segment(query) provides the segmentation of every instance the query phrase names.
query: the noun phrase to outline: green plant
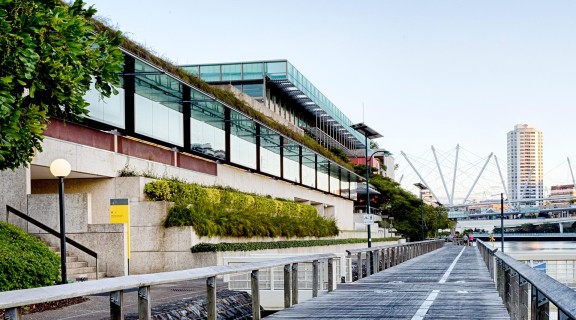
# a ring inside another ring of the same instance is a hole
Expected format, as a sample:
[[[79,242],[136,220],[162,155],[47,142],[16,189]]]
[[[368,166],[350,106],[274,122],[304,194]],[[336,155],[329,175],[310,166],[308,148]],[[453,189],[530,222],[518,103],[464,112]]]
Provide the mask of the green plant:
[[[16,227],[0,221],[0,291],[4,291],[37,287],[52,285],[59,281],[60,277],[59,257],[48,248],[45,244]]]
[[[318,215],[315,207],[286,200],[273,199],[253,194],[248,194],[228,189],[211,188],[169,180],[160,180],[146,184],[144,191],[149,199],[156,201],[171,201],[176,204],[171,208],[164,222],[164,227],[185,226],[192,226],[199,236],[266,237],[317,237],[336,236],[339,232],[334,220],[323,218]]]
[[[6,0],[0,2],[0,45],[2,52],[0,60],[0,169],[13,168],[28,164],[36,149],[42,151],[43,134],[50,116],[68,120],[80,121],[82,116],[88,113],[88,103],[83,99],[92,82],[101,95],[108,96],[118,92],[113,88],[120,84],[117,74],[122,71],[123,56],[119,48],[122,39],[119,33],[110,31],[96,32],[90,19],[97,11],[91,7],[86,9],[82,0],[76,0],[70,6],[58,0],[32,0],[24,1]]]
[[[192,253],[207,252],[238,251],[253,251],[269,249],[276,249],[300,247],[327,246],[330,245],[346,244],[365,243],[366,239],[351,238],[353,239],[331,239],[309,240],[294,240],[286,241],[264,242],[234,243],[228,243],[224,242],[216,244],[208,243],[200,243],[190,248]],[[373,242],[395,241],[399,238],[374,238]]]

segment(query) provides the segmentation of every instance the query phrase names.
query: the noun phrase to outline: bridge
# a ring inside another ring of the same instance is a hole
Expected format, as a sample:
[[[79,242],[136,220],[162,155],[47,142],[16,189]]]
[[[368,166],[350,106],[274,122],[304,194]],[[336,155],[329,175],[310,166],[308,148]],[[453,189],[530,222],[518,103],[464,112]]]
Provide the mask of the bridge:
[[[269,261],[122,277],[48,287],[4,292],[0,292],[0,309],[5,309],[5,319],[21,319],[21,308],[29,304],[94,294],[110,293],[110,318],[122,319],[127,307],[123,302],[123,291],[137,288],[138,294],[137,310],[139,319],[151,319],[153,315],[152,307],[153,295],[152,286],[206,278],[206,307],[208,319],[216,319],[217,312],[216,295],[216,277],[243,272],[250,274],[253,319],[260,319],[260,270],[273,267],[284,267],[284,297],[285,309],[267,317],[273,319],[485,319],[529,319],[541,319],[548,318],[554,305],[558,311],[557,319],[576,319],[576,292],[553,279],[513,259],[480,241],[477,247],[457,246],[435,240],[395,245],[349,250],[349,256],[360,263],[356,271],[358,282],[335,285],[334,254],[311,255],[278,259]],[[299,266],[307,263],[312,263],[312,299],[304,301],[298,296]],[[327,262],[325,283],[320,282],[319,261]],[[52,319],[47,312],[42,319]],[[324,284],[327,290],[321,294]]]

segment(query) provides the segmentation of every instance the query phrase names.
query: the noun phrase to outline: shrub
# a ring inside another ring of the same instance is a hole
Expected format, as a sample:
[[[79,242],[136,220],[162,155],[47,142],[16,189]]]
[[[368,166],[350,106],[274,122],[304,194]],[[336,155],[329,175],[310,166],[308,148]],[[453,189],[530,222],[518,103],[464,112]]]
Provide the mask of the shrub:
[[[192,226],[199,236],[266,237],[322,237],[338,235],[339,231],[334,220],[328,219],[318,216],[316,208],[310,205],[302,204],[287,200],[279,200],[252,194],[247,194],[227,188],[212,188],[170,180],[160,180],[146,184],[144,191],[151,200],[162,201],[172,201],[176,204],[169,211],[164,223],[164,227],[185,226]]]
[[[365,243],[366,239],[351,238],[353,239],[333,239],[311,240],[299,240],[267,242],[234,243],[227,243],[225,242],[216,244],[206,243],[200,243],[190,248],[192,253],[209,252],[236,251],[253,251],[269,249],[277,249],[286,248],[303,247],[322,246],[344,244]],[[374,238],[373,242],[395,241],[399,238]]]
[[[0,221],[0,291],[4,291],[37,287],[53,285],[60,280],[60,260],[58,256],[47,247],[44,243],[16,227]]]

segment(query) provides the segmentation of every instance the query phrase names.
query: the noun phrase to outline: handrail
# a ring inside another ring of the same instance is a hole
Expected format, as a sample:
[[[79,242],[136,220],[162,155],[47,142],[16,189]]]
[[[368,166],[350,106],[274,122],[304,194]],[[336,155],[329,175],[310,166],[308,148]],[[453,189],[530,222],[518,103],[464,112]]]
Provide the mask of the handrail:
[[[484,253],[485,263],[494,265],[496,269],[496,275],[492,274],[503,299],[509,309],[511,314],[520,314],[525,310],[517,310],[512,307],[520,304],[512,303],[512,300],[528,299],[528,297],[524,297],[516,286],[519,287],[526,283],[532,284],[532,305],[533,314],[543,313],[548,311],[548,302],[552,302],[556,306],[563,317],[559,315],[559,319],[576,319],[576,292],[563,284],[552,278],[546,274],[535,270],[527,265],[505,254],[487,246],[485,242],[478,240],[478,247]],[[512,282],[511,278],[518,276],[518,280]],[[491,259],[496,259],[496,263],[492,262]],[[526,291],[525,295],[529,295]]]
[[[365,254],[366,258],[366,275],[370,275],[391,267],[418,256],[432,251],[442,247],[445,241],[443,240],[424,240],[426,241],[413,242],[365,248],[353,249],[346,250],[350,259],[354,253],[357,257],[356,279],[362,278],[363,261],[362,254]]]
[[[292,290],[293,304],[298,303],[297,295],[294,291],[294,285],[297,289],[297,279],[298,263],[311,263],[316,264],[322,260],[328,260],[328,291],[332,291],[334,278],[333,265],[333,260],[339,257],[335,254],[318,254],[314,255],[298,256],[251,263],[207,267],[177,271],[117,277],[79,283],[74,283],[65,285],[0,292],[0,309],[5,309],[10,319],[19,319],[19,308],[26,305],[63,299],[109,292],[112,298],[117,296],[123,290],[135,288],[139,288],[139,294],[143,289],[148,294],[139,295],[139,304],[147,304],[143,309],[139,307],[140,319],[149,319],[145,316],[150,314],[149,298],[150,294],[149,287],[155,285],[167,284],[190,280],[206,278],[209,308],[215,311],[216,305],[215,299],[215,277],[225,275],[244,272],[252,272],[252,289],[253,301],[258,300],[258,293],[253,291],[258,288],[258,270],[268,268],[284,266],[284,272],[292,273],[292,288],[288,287],[288,291]],[[122,299],[118,299],[111,302],[111,312],[116,312],[112,304],[116,303],[121,310]],[[257,312],[259,317],[259,308],[253,308],[253,312]],[[313,284],[317,289],[318,283]],[[215,320],[215,316],[208,318]],[[214,297],[212,302],[210,296]]]
[[[7,213],[7,221],[8,219],[8,214],[12,213],[28,222],[57,237],[60,238],[60,233],[57,231],[49,227],[37,220],[23,213],[9,205],[6,205]],[[98,280],[98,254],[94,251],[79,243],[72,239],[65,237],[67,243],[73,246],[91,256],[96,259],[96,277]]]

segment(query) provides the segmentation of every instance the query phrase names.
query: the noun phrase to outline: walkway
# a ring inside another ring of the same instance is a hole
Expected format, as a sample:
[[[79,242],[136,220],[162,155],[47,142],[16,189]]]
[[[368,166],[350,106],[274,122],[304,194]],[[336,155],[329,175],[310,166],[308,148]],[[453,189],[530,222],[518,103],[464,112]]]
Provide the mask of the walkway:
[[[468,319],[509,319],[509,316],[497,292],[486,267],[476,247],[455,246],[450,244],[439,250],[420,256],[384,271],[353,283],[339,285],[334,292],[304,302],[270,316],[265,319]]]

